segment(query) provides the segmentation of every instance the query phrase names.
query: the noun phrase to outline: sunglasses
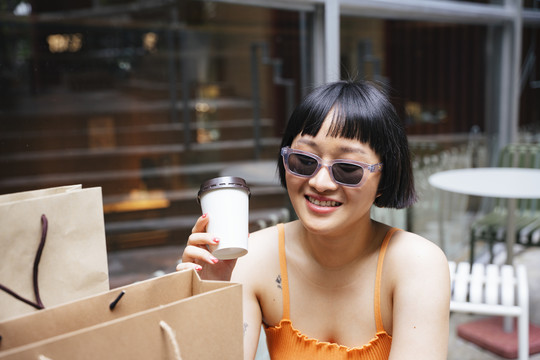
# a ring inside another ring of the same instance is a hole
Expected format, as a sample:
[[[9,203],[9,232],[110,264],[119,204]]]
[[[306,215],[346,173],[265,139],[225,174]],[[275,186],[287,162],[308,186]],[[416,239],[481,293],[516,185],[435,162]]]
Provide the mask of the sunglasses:
[[[290,147],[282,147],[281,152],[285,168],[290,173],[296,176],[307,178],[315,176],[322,166],[326,166],[333,181],[338,184],[351,187],[359,187],[364,184],[370,172],[382,171],[383,163],[373,164],[368,164],[352,160],[347,160],[339,159],[326,163],[318,156],[309,152],[291,149]]]

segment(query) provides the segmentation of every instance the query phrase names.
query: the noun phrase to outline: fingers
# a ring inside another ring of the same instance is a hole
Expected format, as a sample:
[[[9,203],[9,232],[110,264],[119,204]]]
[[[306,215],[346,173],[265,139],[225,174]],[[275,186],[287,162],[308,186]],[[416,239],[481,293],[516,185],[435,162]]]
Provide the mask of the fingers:
[[[189,237],[187,243],[188,246],[197,246],[201,247],[212,246],[219,244],[220,239],[208,233],[192,233]]]
[[[219,242],[219,239],[206,232],[206,230],[208,223],[208,218],[207,214],[204,214],[198,218],[192,230],[192,233],[189,237],[181,259],[183,261],[177,266],[177,270],[180,270],[193,268],[198,271],[202,268],[201,264],[206,263],[211,264],[215,264],[219,261],[216,257],[212,255],[209,249],[216,246]]]
[[[192,233],[195,233],[206,232],[206,228],[208,224],[209,219],[207,213],[206,213],[201,216],[200,216],[192,229]]]
[[[176,270],[178,271],[194,269],[194,270],[198,271],[202,270],[202,266],[194,263],[186,263],[182,262],[177,265]]]
[[[218,260],[210,254],[208,250],[212,250],[212,248],[218,245],[220,240],[211,234],[207,233],[208,218],[207,214],[202,214],[198,219],[192,230],[192,233],[189,237],[182,257],[182,261],[190,261],[194,259],[198,259],[215,264]]]
[[[214,256],[204,247],[197,246],[191,245],[187,245],[182,256],[182,263],[187,262],[187,263],[191,262],[196,264],[201,263],[216,264],[219,260]]]
[[[209,218],[207,214],[203,214],[196,222],[192,229],[192,233],[189,237],[180,262],[175,269],[178,271],[192,269],[196,270],[203,279],[220,280],[229,281],[236,262],[236,260],[226,260],[220,261],[210,253],[221,242],[218,238],[207,232]]]

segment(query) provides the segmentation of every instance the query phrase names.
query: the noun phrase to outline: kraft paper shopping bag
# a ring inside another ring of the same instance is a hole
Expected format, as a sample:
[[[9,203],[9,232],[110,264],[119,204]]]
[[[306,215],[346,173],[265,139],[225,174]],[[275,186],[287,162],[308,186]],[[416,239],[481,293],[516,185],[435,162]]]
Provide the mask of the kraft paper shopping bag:
[[[101,188],[82,189],[81,184],[5,195],[0,195],[0,282],[3,290],[0,290],[0,321],[35,311],[39,308],[60,304],[105,291],[109,290],[107,257]]]
[[[242,293],[240,284],[216,281],[202,281],[193,269],[171,274],[137,283],[62,305],[0,323],[0,360],[25,359],[120,359],[243,359]]]

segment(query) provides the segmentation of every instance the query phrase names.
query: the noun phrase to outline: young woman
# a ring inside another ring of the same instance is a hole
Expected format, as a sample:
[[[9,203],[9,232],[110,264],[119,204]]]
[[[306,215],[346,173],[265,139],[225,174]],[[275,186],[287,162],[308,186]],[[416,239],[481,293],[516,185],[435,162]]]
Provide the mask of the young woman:
[[[282,184],[286,189],[299,220],[269,228],[250,234],[249,254],[237,260],[218,261],[205,247],[220,241],[205,230],[211,214],[205,214],[198,219],[189,238],[178,269],[196,268],[203,278],[229,280],[243,284],[243,302],[245,327],[244,350],[246,359],[254,359],[262,323],[266,332],[271,359],[424,359],[429,360],[446,359],[448,334],[450,285],[447,261],[441,250],[431,242],[417,235],[376,222],[370,218],[370,206],[397,208],[409,207],[416,200],[407,140],[400,120],[385,92],[372,83],[340,81],[319,87],[306,97],[291,116],[284,135],[278,165]]]

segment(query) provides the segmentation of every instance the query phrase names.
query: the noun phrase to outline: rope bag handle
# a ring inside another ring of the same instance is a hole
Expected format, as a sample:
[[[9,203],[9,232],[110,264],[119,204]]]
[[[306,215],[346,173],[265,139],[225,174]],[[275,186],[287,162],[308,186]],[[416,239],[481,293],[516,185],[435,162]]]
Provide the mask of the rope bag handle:
[[[48,227],[48,221],[46,215],[41,215],[42,231],[40,242],[36,254],[34,261],[33,268],[33,289],[35,298],[35,302],[23,297],[7,287],[1,284],[0,285],[0,290],[5,292],[17,299],[39,310],[44,309],[44,306],[40,297],[39,290],[38,277],[38,273],[39,265],[42,253],[45,245]]]

